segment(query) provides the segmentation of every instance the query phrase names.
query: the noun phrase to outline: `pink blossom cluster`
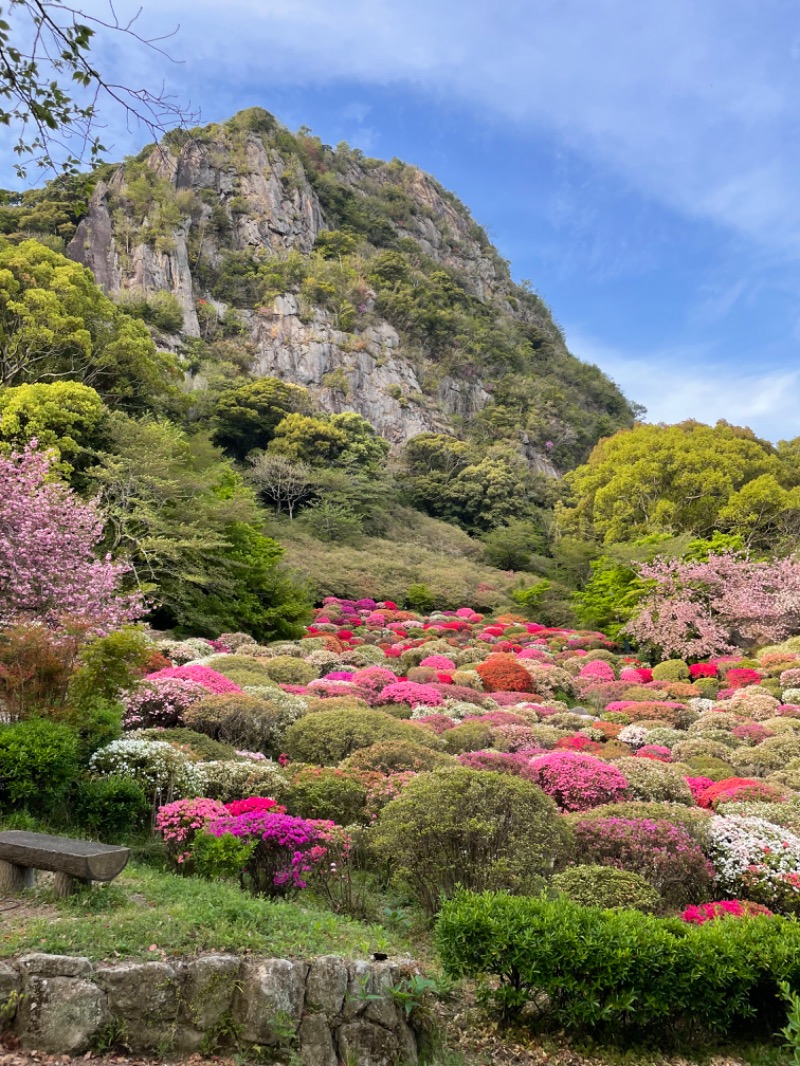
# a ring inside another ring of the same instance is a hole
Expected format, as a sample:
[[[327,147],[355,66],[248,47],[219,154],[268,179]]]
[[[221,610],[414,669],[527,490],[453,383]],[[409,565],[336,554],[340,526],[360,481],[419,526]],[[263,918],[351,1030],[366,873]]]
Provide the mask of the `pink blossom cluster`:
[[[430,684],[422,684],[406,681],[397,681],[384,687],[380,694],[381,703],[405,703],[411,706],[421,705],[435,707],[440,706],[444,703],[444,699],[440,692]]]
[[[192,704],[207,695],[208,690],[197,681],[176,677],[159,677],[152,675],[138,688],[123,698],[124,713],[123,726],[127,731],[140,728],[159,727],[169,728],[180,724],[185,711]]]
[[[185,665],[187,666],[168,667],[146,676],[144,680],[150,682],[168,678],[173,678],[195,682],[213,694],[238,693],[242,691],[240,687],[226,677],[210,668],[202,665]]]
[[[691,905],[686,908],[681,915],[681,919],[688,923],[700,925],[715,919],[726,917],[744,918],[762,916],[772,916],[773,912],[766,907],[748,900],[724,900],[695,905]]]
[[[626,797],[628,786],[627,778],[615,767],[591,756],[559,751],[536,758],[530,763],[534,781],[565,811],[583,811],[603,804],[621,801]]]

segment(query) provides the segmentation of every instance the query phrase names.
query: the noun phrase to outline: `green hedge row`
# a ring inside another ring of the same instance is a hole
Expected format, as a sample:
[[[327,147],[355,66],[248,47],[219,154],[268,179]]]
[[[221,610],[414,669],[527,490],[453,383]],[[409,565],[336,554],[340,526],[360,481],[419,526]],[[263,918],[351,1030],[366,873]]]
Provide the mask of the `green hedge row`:
[[[781,918],[719,919],[696,927],[676,919],[661,919],[634,911],[615,911],[584,907],[565,899],[551,900],[488,892],[480,894],[461,892],[444,904],[436,926],[437,943],[446,971],[454,977],[486,978],[487,995],[506,1016],[535,1020],[547,1015],[558,1024],[582,1033],[622,1037],[650,1031],[659,1038],[670,1031],[732,1033],[744,1022],[774,1032],[786,1017],[778,985],[783,979],[796,988],[800,979],[800,922]]]

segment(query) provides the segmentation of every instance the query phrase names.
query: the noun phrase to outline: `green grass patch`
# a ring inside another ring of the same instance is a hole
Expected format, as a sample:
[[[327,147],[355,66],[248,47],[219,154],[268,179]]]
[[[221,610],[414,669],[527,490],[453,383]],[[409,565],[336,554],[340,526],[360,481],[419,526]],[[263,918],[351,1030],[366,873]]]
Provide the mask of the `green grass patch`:
[[[375,951],[395,954],[408,952],[407,942],[377,925],[362,923],[301,902],[272,901],[247,895],[233,884],[181,877],[133,862],[112,885],[97,886],[70,899],[54,902],[43,887],[27,902],[49,904],[46,915],[39,917],[29,905],[18,919],[9,911],[0,923],[0,957],[33,951],[88,957],[92,959],[129,958],[156,958],[165,955],[191,955],[205,951],[249,952],[270,957],[308,957],[329,953],[352,957],[366,956]]]

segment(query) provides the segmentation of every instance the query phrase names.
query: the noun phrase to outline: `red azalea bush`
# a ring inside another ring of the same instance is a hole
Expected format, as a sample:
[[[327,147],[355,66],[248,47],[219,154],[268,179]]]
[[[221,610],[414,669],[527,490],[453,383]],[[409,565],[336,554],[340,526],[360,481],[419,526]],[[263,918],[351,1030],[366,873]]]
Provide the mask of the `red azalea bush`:
[[[638,819],[609,817],[578,819],[573,825],[581,863],[607,865],[637,873],[644,877],[657,889],[668,904],[676,907],[703,900],[709,893],[714,876],[714,869],[686,829],[664,820]]]
[[[233,801],[224,805],[227,811],[230,815],[237,816],[243,814],[267,812],[280,813],[285,813],[285,808],[279,805],[276,800],[268,797],[250,797],[245,799]]]
[[[760,684],[762,677],[759,671],[749,668],[731,668],[725,674],[725,682],[727,687],[734,689]]]
[[[617,768],[594,757],[568,752],[553,752],[535,759],[531,763],[532,778],[564,811],[584,811],[602,804],[618,802],[626,798],[628,781]]]
[[[713,779],[706,777],[686,777],[685,780],[692,793],[695,803],[699,803],[700,798],[714,783]]]
[[[580,679],[602,682],[613,681],[616,679],[614,671],[611,665],[607,661],[600,659],[595,660],[591,660],[581,667],[579,674]]]
[[[493,692],[534,693],[534,687],[533,681],[527,670],[517,662],[513,655],[497,654],[489,656],[486,661],[477,665],[476,669],[487,691]]]
[[[713,663],[696,663],[689,666],[690,676],[693,680],[699,678],[716,678],[718,674],[717,666]]]
[[[680,917],[685,922],[699,925],[723,917],[743,918],[761,916],[773,916],[773,912],[766,907],[748,900],[725,900],[696,905],[691,905],[684,910]]]
[[[732,777],[715,782],[702,793],[698,800],[699,805],[707,809],[714,809],[719,803],[738,802],[782,802],[785,798],[785,794],[778,788],[762,780]]]
[[[672,754],[669,748],[659,745],[651,744],[653,745],[644,745],[635,752],[635,756],[639,758],[648,758],[663,762],[672,762]]]

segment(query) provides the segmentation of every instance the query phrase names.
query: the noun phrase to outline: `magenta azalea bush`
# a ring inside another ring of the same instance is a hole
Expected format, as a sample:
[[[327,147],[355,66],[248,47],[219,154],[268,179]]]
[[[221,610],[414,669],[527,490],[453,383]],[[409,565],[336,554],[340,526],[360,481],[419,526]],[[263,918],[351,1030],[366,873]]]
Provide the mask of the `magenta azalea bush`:
[[[229,813],[225,806],[213,799],[198,798],[178,800],[160,807],[156,813],[155,827],[161,834],[165,844],[168,858],[177,865],[184,865],[190,857],[192,843],[197,833],[205,828],[214,820]]]
[[[185,665],[187,666],[168,667],[146,676],[144,682],[152,682],[164,679],[176,679],[194,682],[202,686],[209,692],[216,694],[238,692],[242,691],[240,687],[221,674],[208,667],[200,665]]]
[[[583,811],[603,804],[616,802],[625,798],[628,785],[626,778],[617,768],[594,757],[571,752],[556,751],[533,759],[530,764],[532,778],[564,811]]]

